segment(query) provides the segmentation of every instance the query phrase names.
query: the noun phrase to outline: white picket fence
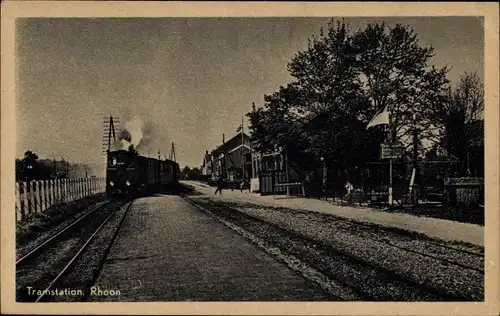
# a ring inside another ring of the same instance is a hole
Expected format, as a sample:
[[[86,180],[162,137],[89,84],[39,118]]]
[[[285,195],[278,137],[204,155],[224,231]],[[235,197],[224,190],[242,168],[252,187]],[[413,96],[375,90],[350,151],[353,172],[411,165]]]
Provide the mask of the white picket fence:
[[[73,179],[44,180],[25,182],[16,182],[16,200],[15,204],[16,212],[16,222],[25,219],[28,215],[36,213],[41,213],[56,204],[64,202],[69,202],[100,193],[105,192],[106,186],[106,182],[105,178],[77,178]]]

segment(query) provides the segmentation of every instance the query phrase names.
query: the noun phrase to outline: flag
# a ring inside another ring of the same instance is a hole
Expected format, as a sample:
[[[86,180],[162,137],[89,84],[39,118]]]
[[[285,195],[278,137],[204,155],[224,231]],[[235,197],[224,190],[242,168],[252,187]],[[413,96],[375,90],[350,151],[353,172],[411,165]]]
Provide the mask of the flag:
[[[388,106],[386,106],[373,117],[369,123],[368,122],[367,129],[368,129],[373,126],[387,124],[388,126],[389,122],[389,115]]]
[[[240,133],[242,130],[242,125],[239,125],[236,131],[238,133]]]

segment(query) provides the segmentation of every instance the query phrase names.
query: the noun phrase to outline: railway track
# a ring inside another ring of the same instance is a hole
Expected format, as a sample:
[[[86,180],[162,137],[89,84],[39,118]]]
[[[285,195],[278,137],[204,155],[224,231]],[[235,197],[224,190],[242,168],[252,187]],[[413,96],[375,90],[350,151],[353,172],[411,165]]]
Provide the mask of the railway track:
[[[360,222],[328,214],[314,213],[314,216],[319,219],[322,223],[335,223],[335,227],[350,234],[356,234],[361,237],[371,239],[387,245],[407,252],[424,256],[466,269],[468,269],[484,273],[484,252],[476,246],[460,244],[453,246],[445,242],[432,239],[422,234],[414,233],[409,234],[396,228],[384,227],[374,224]],[[303,216],[303,218],[309,218],[312,213],[309,211],[284,209],[282,208],[266,207],[266,209],[281,213],[287,216],[293,215]],[[231,203],[223,202],[224,205],[231,208],[238,208],[238,206],[246,208],[260,208],[256,205],[240,205]]]
[[[403,272],[390,270],[384,263],[380,264],[373,260],[366,260],[346,249],[330,243],[319,240],[295,230],[283,226],[229,207],[221,203],[203,199],[187,199],[196,206],[207,209],[216,217],[221,218],[234,224],[262,239],[267,241],[269,247],[276,247],[306,263],[337,284],[350,289],[362,300],[441,301],[458,301],[481,300],[484,295],[484,289],[479,291],[477,283],[474,285],[475,289],[466,294],[456,289],[449,289],[445,286],[436,286],[429,284],[425,278],[411,275],[414,271],[408,270]],[[459,263],[447,262],[461,268],[470,268]],[[444,259],[434,256],[427,256],[428,260],[439,260]],[[413,249],[403,249],[397,246],[398,250],[408,251]],[[418,253],[417,256],[425,256],[425,253]]]
[[[43,248],[50,244],[50,243],[55,241],[57,238],[61,238],[63,234],[68,232],[72,227],[76,225],[81,221],[85,219],[86,217],[91,215],[95,212],[112,202],[111,200],[107,200],[103,202],[90,208],[88,211],[68,225],[61,228],[56,231],[50,236],[43,241],[39,243],[30,250],[27,251],[23,254],[18,254],[16,261],[16,266],[23,263],[27,261],[32,257],[36,256],[37,253],[43,250]]]
[[[98,269],[102,266],[102,259],[96,262],[95,258],[102,258],[110,247],[132,202],[118,201],[108,201],[92,208],[82,216],[40,244],[32,250],[21,256],[16,262],[16,301],[28,302],[59,301],[63,295],[63,301],[81,301],[87,296]],[[117,229],[113,232],[109,232],[107,237],[108,247],[104,248],[102,243],[95,243],[103,229],[122,207],[126,207]],[[87,264],[93,268],[79,275],[71,275],[75,268],[86,251],[95,252],[91,254],[92,262]]]

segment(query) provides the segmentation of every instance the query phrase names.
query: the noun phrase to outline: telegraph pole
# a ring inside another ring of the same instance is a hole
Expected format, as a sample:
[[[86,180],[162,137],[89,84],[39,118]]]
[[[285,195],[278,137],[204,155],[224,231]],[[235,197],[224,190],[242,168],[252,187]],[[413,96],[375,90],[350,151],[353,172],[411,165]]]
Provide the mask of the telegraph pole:
[[[103,154],[107,154],[111,149],[111,140],[113,137],[113,145],[116,146],[116,135],[115,124],[119,123],[119,119],[110,115],[109,117],[105,117],[103,123],[102,121],[103,127],[102,152]]]

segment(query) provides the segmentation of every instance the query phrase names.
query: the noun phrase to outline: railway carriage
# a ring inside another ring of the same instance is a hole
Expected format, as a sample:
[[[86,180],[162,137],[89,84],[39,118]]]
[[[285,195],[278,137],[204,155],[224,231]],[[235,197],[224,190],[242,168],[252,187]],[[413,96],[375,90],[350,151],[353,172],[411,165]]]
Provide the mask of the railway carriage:
[[[106,177],[107,181],[106,191],[108,196],[122,196],[140,194],[144,194],[149,191],[156,191],[168,189],[174,187],[178,182],[177,176],[179,171],[179,167],[177,163],[168,159],[162,160],[141,156],[133,151],[119,150],[108,152]]]

